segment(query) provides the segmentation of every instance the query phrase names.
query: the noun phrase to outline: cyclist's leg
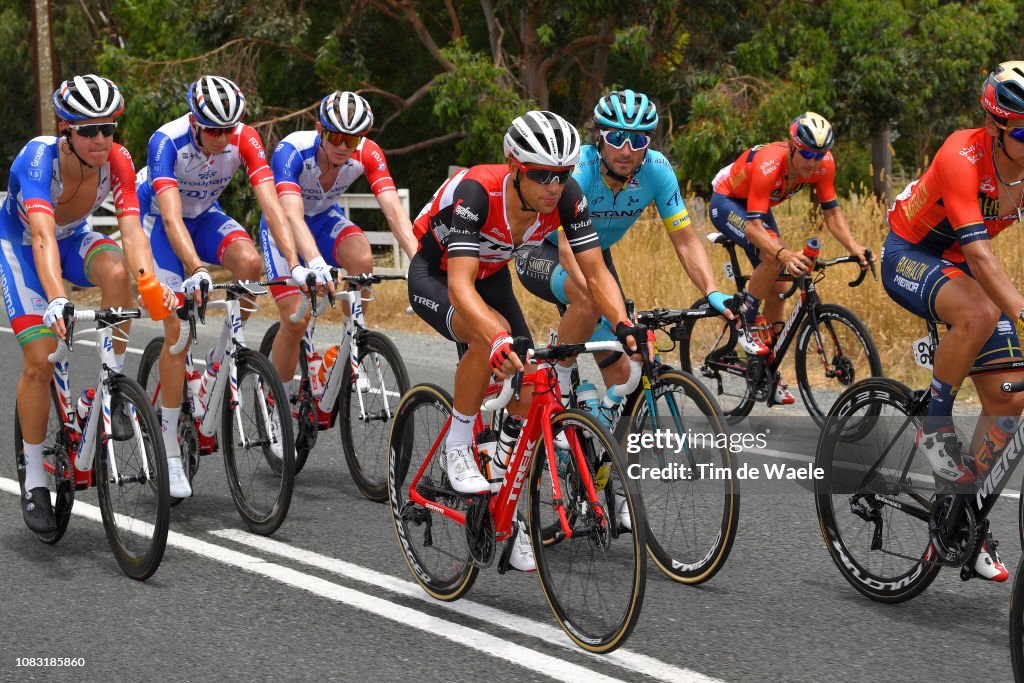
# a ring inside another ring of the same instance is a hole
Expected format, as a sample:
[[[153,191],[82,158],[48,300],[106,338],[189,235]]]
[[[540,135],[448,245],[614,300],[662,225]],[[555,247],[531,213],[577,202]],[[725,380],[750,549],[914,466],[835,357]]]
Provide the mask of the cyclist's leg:
[[[333,261],[333,265],[343,268],[348,275],[369,274],[373,273],[373,259],[370,244],[363,231],[346,217],[339,207],[336,206],[324,213],[321,226],[313,231],[319,249],[328,261]],[[366,295],[362,304],[364,316],[372,298],[369,294],[370,287],[365,287]],[[349,314],[346,304],[345,315]]]
[[[294,394],[293,380],[300,353],[300,344],[310,319],[309,311],[299,322],[292,322],[290,318],[299,308],[301,292],[296,286],[275,286],[270,288],[279,312],[280,324],[272,346],[271,360],[280,377],[289,395]],[[287,265],[276,244],[264,218],[260,219],[260,239],[265,271],[269,280],[291,277]]]
[[[132,292],[131,281],[124,253],[118,244],[100,233],[85,229],[59,241],[62,274],[65,279],[80,287],[98,287],[101,291],[101,306],[106,307],[116,307],[133,308],[137,306]],[[117,325],[120,332],[113,340],[118,372],[123,368],[127,344],[127,337],[130,327],[130,320]]]
[[[998,372],[989,374],[977,375],[972,377],[982,404],[982,412],[971,443],[971,452],[976,453],[990,428],[1000,417],[1018,418],[1024,409],[1024,392],[1007,393],[1002,391],[1001,386],[1004,382],[1017,381],[1022,378],[1020,372]],[[1022,353],[1019,337],[1014,322],[1006,315],[1002,313],[991,335],[974,361],[974,365],[985,365],[1021,359]]]
[[[193,220],[189,228],[197,254],[204,262],[221,264],[231,272],[233,278],[241,280],[259,280],[263,267],[263,262],[245,228],[222,211],[219,204],[215,204]],[[250,314],[255,302],[242,296],[242,321],[247,320]]]
[[[778,275],[782,267],[780,263],[774,259],[774,254],[761,254],[759,264],[752,277],[752,283],[755,276],[759,290],[762,286],[762,279],[767,285],[767,294],[773,294],[764,300],[764,316],[770,324],[783,320],[783,313],[784,301],[774,294],[784,293],[788,288],[788,283],[778,283]],[[764,219],[764,225],[766,229],[777,237],[781,236],[773,214],[769,209]]]

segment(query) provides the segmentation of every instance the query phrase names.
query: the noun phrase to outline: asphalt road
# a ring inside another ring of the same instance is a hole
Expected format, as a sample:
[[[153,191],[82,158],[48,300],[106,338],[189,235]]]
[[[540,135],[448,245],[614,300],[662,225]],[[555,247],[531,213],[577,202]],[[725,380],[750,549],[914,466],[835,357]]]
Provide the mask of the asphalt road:
[[[794,483],[743,496],[738,536],[726,566],[712,581],[696,588],[673,584],[651,566],[641,621],[625,646],[609,657],[591,656],[574,647],[555,624],[535,576],[484,570],[466,599],[448,605],[432,600],[415,584],[400,553],[387,507],[365,501],[349,478],[337,432],[324,433],[297,483],[291,510],[282,528],[269,539],[248,534],[234,509],[217,456],[205,459],[195,481],[195,496],[174,509],[167,552],[157,574],[142,584],[124,577],[113,560],[99,520],[95,491],[79,494],[69,532],[57,546],[44,545],[24,528],[18,506],[13,454],[14,392],[21,364],[9,327],[2,327],[0,342],[6,350],[0,365],[0,428],[9,455],[0,459],[0,680],[343,680],[406,681],[499,680],[758,681],[1011,679],[1007,633],[1010,585],[961,580],[947,569],[924,594],[903,605],[885,606],[864,599],[844,581],[824,548],[810,493]],[[437,338],[394,333],[413,382],[432,381],[451,387],[455,350]],[[802,463],[816,436],[806,420],[796,419],[772,438],[767,452],[750,455],[751,461]],[[1015,572],[1020,556],[1016,521],[1017,501],[1008,495],[991,517],[1004,562]],[[79,389],[94,381],[92,349],[81,348],[73,386]],[[28,667],[18,660],[33,657],[83,658],[82,667]],[[150,322],[136,324],[131,347],[141,350],[157,330]],[[247,335],[257,345],[267,322],[254,319]],[[138,353],[129,356],[129,370],[138,367]],[[199,346],[205,350],[215,335],[210,331]],[[1019,490],[1019,474],[1009,486]]]

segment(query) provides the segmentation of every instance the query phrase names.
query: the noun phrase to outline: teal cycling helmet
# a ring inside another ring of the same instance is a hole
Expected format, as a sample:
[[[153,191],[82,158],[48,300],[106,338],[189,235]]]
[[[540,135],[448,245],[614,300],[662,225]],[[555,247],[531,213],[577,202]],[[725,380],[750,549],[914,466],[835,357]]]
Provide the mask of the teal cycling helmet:
[[[630,89],[618,91],[613,91],[599,100],[594,110],[594,117],[598,127],[603,127],[636,131],[652,131],[657,127],[659,119],[656,106],[645,94],[636,92]]]

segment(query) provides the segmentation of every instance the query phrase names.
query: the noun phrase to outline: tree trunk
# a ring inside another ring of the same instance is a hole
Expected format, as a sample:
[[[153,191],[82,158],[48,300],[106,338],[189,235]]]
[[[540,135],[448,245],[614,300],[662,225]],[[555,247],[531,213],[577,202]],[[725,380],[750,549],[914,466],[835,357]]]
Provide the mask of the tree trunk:
[[[37,98],[36,107],[37,130],[39,135],[56,135],[56,122],[51,103],[51,97],[55,87],[53,55],[54,51],[51,19],[50,0],[31,0],[33,39],[33,50]]]
[[[892,185],[892,162],[891,129],[887,126],[876,132],[872,138],[872,187],[875,197],[883,201],[887,206],[893,202]]]

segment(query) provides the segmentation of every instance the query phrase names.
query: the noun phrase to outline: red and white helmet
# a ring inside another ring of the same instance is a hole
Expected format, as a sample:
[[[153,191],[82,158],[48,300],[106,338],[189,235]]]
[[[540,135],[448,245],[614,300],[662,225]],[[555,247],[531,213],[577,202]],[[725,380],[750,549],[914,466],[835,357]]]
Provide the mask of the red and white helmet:
[[[1024,61],[1012,61],[1002,63],[989,75],[983,86],[981,97],[981,103],[984,109],[997,118],[1005,120],[1010,118],[1019,119],[1024,118]]]

